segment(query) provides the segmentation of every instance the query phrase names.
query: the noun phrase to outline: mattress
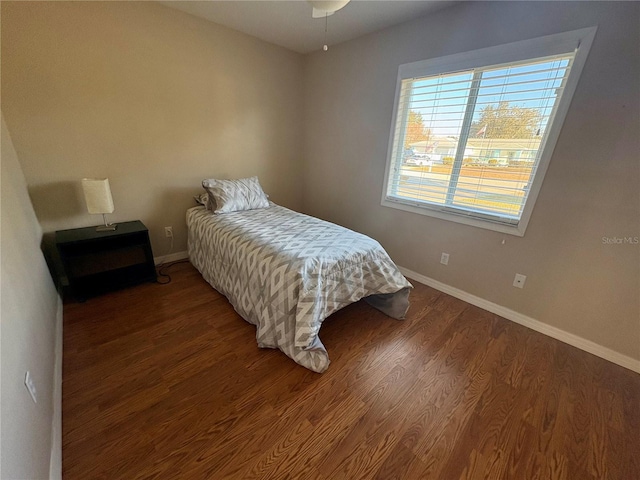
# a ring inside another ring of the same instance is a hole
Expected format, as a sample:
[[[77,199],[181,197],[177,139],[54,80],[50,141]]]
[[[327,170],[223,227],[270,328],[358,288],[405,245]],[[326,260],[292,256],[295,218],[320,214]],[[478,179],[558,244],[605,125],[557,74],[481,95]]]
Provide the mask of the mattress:
[[[330,364],[329,356],[319,337],[321,322],[338,309],[364,298],[377,308],[394,318],[403,319],[409,305],[408,296],[412,287],[377,241],[343,227],[272,204],[269,208],[228,213],[215,215],[203,207],[195,207],[188,210],[186,216],[188,231],[188,253],[191,262],[213,288],[225,295],[240,316],[255,326],[258,346],[264,348],[277,348],[299,364],[316,372],[324,372]]]

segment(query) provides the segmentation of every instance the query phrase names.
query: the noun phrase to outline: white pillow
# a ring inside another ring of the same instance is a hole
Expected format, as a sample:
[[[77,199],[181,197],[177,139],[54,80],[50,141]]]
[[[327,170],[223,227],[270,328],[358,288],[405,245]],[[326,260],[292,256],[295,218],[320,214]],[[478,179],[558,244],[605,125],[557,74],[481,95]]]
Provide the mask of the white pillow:
[[[215,202],[215,206],[214,213],[219,214],[245,210],[249,210],[269,207],[269,203],[268,198],[259,184],[258,177],[253,177],[235,180],[204,179],[202,185],[209,194],[209,200]]]

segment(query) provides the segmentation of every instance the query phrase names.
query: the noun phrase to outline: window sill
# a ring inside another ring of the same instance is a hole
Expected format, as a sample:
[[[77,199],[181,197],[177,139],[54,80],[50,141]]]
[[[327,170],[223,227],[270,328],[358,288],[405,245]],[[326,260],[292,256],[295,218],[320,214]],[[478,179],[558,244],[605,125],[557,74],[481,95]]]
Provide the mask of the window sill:
[[[406,204],[399,201],[394,201],[383,198],[381,204],[383,206],[396,209],[449,221],[475,227],[520,237],[524,236],[526,228],[528,222],[528,218],[522,217],[517,225],[508,225],[472,217],[462,214],[456,214],[443,211],[436,208],[430,208],[426,206],[421,207]]]

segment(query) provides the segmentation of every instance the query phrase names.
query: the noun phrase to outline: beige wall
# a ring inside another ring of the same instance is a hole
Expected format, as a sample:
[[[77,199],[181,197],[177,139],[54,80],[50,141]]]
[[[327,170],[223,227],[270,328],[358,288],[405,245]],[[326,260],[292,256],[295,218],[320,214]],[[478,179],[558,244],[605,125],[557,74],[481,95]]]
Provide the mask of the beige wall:
[[[41,230],[30,202],[24,177],[3,117],[1,129],[1,254],[1,305],[0,309],[1,327],[1,401],[1,453],[0,478],[5,479],[49,479],[51,458],[53,463],[53,478],[60,477],[60,383],[59,371],[54,375],[56,361],[61,366],[54,350],[61,333],[55,326],[60,326],[59,299],[40,249]],[[24,383],[25,374],[29,369],[37,390],[37,404],[33,403]],[[54,445],[52,453],[52,425],[56,426]],[[54,391],[57,404],[54,414]]]
[[[169,246],[163,227],[173,225],[175,240],[174,252],[186,250],[185,210],[194,204],[192,196],[200,191],[202,178],[258,175],[266,192],[277,202],[293,208],[301,207],[302,93],[302,56],[184,13],[150,2],[2,2],[2,108],[27,180],[35,211],[45,232],[97,224],[102,217],[87,214],[78,181],[84,177],[109,177],[115,204],[114,221],[140,219],[149,227],[155,256],[168,254]]]
[[[633,358],[640,359],[640,245],[603,245],[602,237],[640,236],[640,118],[640,4],[633,2],[496,2],[469,2],[438,13],[310,55],[305,62],[305,210],[378,238],[399,265],[576,335]],[[398,64],[411,62],[598,24],[598,30],[524,239],[380,206]],[[511,286],[515,272],[529,276],[523,291]],[[451,255],[448,267],[439,264],[441,251]]]

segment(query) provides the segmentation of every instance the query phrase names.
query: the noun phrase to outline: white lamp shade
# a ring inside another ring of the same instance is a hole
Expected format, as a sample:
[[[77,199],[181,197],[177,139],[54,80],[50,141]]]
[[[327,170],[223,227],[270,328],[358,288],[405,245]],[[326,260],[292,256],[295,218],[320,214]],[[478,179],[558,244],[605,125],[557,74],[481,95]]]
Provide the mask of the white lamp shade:
[[[90,214],[103,214],[112,213],[114,210],[114,206],[108,179],[90,179],[86,178],[82,180],[82,185],[87,206],[87,209]]]

